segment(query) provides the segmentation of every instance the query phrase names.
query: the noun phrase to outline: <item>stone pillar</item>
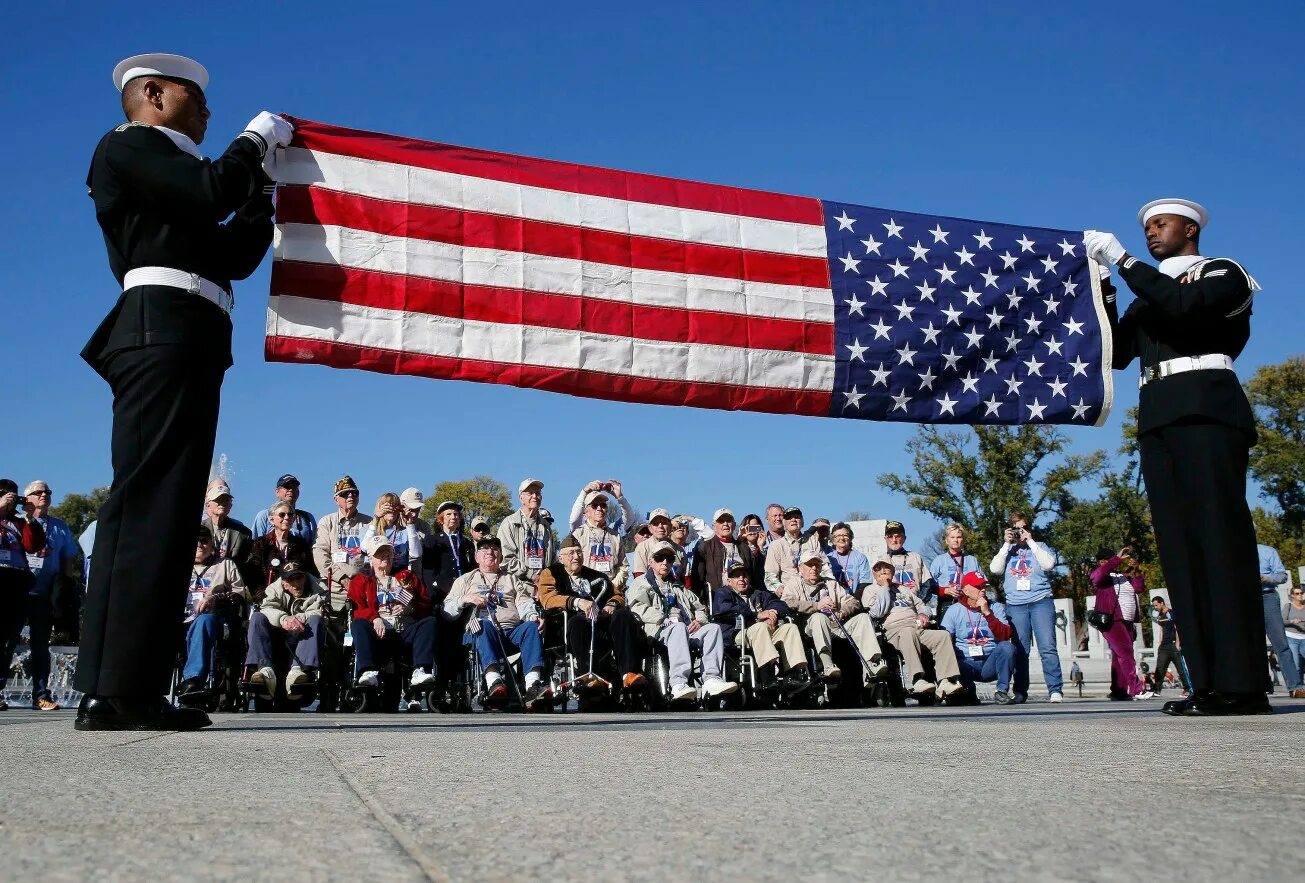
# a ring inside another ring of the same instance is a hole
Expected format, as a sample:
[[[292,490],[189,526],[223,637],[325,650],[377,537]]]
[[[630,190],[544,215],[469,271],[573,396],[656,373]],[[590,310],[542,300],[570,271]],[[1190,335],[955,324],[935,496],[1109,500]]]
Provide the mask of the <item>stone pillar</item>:
[[[1072,659],[1076,649],[1076,632],[1072,599],[1054,599],[1054,603],[1056,612],[1054,626],[1056,641],[1057,653],[1063,659]]]

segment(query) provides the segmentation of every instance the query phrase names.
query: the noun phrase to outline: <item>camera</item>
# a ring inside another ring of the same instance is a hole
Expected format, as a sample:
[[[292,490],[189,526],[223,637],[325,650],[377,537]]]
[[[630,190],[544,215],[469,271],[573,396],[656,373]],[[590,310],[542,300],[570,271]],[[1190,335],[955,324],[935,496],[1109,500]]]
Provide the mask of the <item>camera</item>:
[[[613,485],[611,481],[607,482],[601,482],[599,485],[599,490],[606,493],[609,493],[613,492]]]

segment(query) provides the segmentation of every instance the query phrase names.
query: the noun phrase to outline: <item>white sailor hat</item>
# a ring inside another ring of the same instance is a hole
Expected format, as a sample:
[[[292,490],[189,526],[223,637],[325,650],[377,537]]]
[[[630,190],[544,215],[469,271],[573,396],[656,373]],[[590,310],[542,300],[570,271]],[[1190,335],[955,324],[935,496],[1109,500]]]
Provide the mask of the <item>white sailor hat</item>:
[[[1152,217],[1159,214],[1172,214],[1187,218],[1197,223],[1202,230],[1207,224],[1209,219],[1209,212],[1202,206],[1194,201],[1178,198],[1161,198],[1147,203],[1139,209],[1138,220],[1140,225],[1145,226],[1148,220]]]
[[[209,77],[207,70],[200,64],[192,59],[179,55],[164,53],[147,53],[126,58],[117,64],[113,71],[113,83],[120,93],[127,82],[137,77],[153,75],[185,80],[195,83],[204,92],[207,88]]]

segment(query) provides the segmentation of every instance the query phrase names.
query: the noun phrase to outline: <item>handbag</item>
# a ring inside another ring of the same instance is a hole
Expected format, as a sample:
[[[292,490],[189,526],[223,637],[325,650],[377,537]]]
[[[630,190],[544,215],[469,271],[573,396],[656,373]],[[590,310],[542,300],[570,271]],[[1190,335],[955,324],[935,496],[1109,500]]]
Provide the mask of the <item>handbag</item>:
[[[1115,619],[1113,613],[1096,610],[1092,610],[1087,615],[1087,621],[1089,625],[1103,632],[1110,629],[1114,623]]]

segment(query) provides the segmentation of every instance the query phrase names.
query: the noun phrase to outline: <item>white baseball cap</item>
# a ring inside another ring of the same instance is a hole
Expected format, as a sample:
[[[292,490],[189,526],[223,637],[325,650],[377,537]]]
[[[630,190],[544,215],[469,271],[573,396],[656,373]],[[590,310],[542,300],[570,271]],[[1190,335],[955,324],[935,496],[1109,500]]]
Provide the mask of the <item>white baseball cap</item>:
[[[385,535],[380,533],[376,533],[367,537],[363,544],[363,551],[369,556],[374,556],[379,549],[383,548],[392,548],[391,542],[387,539]]]
[[[734,520],[734,514],[729,508],[718,508],[713,515],[713,522],[717,522],[721,521],[722,517],[727,516],[732,520]]]
[[[656,508],[650,512],[648,522],[650,524],[654,522],[659,518],[665,519],[666,521],[671,522],[670,512],[664,508]]]
[[[533,478],[527,478],[520,483],[518,490],[519,494],[527,490],[532,487],[537,487],[542,490],[544,484],[541,480]]]
[[[422,492],[416,487],[409,487],[403,491],[400,497],[401,504],[407,509],[418,509],[422,507],[425,498]]]

